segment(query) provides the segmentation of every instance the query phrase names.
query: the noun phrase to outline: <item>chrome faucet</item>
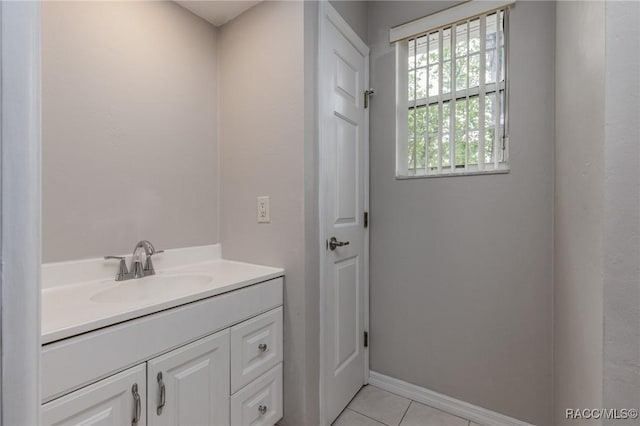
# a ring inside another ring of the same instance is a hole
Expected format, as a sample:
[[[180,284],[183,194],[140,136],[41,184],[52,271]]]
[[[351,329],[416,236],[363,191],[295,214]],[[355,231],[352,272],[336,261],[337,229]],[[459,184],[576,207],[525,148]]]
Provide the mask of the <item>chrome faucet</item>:
[[[133,251],[130,268],[128,269],[126,265],[126,257],[122,256],[105,256],[104,259],[115,259],[120,261],[118,272],[116,276],[116,281],[123,281],[142,278],[146,276],[154,275],[155,272],[152,261],[152,255],[161,253],[165,250],[156,250],[150,242],[146,240],[142,240],[137,243]],[[141,256],[141,250],[144,250],[145,258],[144,265]]]

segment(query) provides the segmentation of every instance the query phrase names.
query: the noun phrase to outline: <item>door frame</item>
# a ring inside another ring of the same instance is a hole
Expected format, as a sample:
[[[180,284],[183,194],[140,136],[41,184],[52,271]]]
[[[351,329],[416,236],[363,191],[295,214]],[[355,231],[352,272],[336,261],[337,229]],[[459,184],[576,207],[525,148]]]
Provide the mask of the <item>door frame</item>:
[[[326,206],[324,180],[322,176],[325,163],[326,153],[323,142],[326,137],[326,131],[322,125],[322,115],[330,100],[327,91],[322,90],[323,86],[322,81],[324,73],[323,52],[326,42],[325,16],[333,22],[351,41],[356,43],[356,47],[365,57],[364,88],[369,89],[369,48],[327,0],[320,0],[318,6],[318,20],[317,85],[318,159],[318,189],[319,254],[320,300],[319,307],[320,335],[319,407],[320,415],[320,426],[327,426],[327,420],[325,391],[326,387],[325,376],[327,369],[325,362],[325,347],[326,331],[324,326],[325,316],[323,310],[325,299],[324,281],[325,277],[324,267],[327,257],[326,243],[325,211]],[[364,330],[369,332],[369,235],[370,225],[365,230],[363,268],[363,288],[364,296],[363,316]],[[363,162],[364,172],[364,211],[369,212],[369,109],[365,109],[365,114],[363,130],[364,156]],[[367,384],[369,380],[369,345],[364,350],[363,384]]]
[[[2,271],[0,276],[2,344],[0,409],[1,413],[0,424],[40,424],[40,296],[41,246],[41,157],[40,30],[40,1],[0,2],[0,16],[1,134],[0,138],[1,160],[1,247]]]

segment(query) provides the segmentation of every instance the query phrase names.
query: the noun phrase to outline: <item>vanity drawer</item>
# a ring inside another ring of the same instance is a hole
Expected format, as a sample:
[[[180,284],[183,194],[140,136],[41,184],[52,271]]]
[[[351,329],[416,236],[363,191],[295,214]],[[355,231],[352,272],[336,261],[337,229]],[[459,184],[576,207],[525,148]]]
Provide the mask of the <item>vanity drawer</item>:
[[[235,394],[231,398],[231,424],[234,426],[272,426],[282,418],[283,410],[283,401],[282,397],[283,391],[282,363],[279,364]]]
[[[233,394],[256,378],[282,361],[283,323],[283,309],[279,307],[259,316],[232,327],[230,340],[231,350],[231,390]]]

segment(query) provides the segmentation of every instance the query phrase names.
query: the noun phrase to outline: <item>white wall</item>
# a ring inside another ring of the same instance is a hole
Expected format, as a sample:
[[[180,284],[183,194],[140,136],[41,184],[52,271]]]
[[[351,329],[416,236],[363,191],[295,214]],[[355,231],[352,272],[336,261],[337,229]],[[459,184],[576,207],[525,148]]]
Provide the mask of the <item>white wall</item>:
[[[635,408],[640,400],[640,273],[638,265],[640,254],[640,99],[640,6],[634,2],[559,2],[557,6],[558,30],[557,62],[556,171],[556,264],[555,331],[555,417],[557,425],[570,425],[576,422],[565,419],[565,408],[577,407]],[[626,424],[628,420],[603,420],[587,422],[583,424]]]
[[[369,4],[369,41],[371,48],[371,85],[376,91],[371,108],[371,369],[495,411],[539,425],[551,425],[552,381],[553,183],[554,55],[555,5],[551,2],[517,2],[511,13],[510,110],[511,174],[503,175],[404,180],[395,180],[395,49],[388,42],[388,28],[452,5],[440,2],[382,1]]]
[[[606,32],[606,53],[604,133],[605,140],[604,155],[604,322],[603,407],[638,407],[640,400],[640,166],[640,4],[636,2],[607,2],[605,22]],[[608,425],[624,425],[630,422],[621,420],[604,422]]]
[[[47,2],[42,3],[43,215],[43,262],[129,253],[138,240],[149,239],[160,249],[218,243],[217,79],[216,28],[172,2]]]
[[[605,2],[558,2],[556,20],[556,127],[555,242],[554,371],[555,395],[555,420],[557,425],[575,424],[575,420],[565,419],[565,408],[602,407],[603,295],[602,271],[603,245],[602,237],[604,189],[604,137],[605,49],[604,28]]]
[[[284,327],[284,425],[318,425],[318,325],[317,270],[310,269],[318,260],[306,255],[307,248],[316,244],[317,239],[310,240],[304,235],[317,226],[306,222],[314,219],[313,202],[304,196],[314,192],[313,147],[313,114],[306,109],[312,107],[305,95],[314,92],[304,67],[312,67],[313,59],[305,55],[305,45],[313,50],[313,42],[305,32],[304,21],[313,22],[313,11],[301,2],[270,1],[262,3],[221,27],[220,38],[221,207],[221,241],[225,258],[284,267],[286,271]],[[256,196],[270,195],[271,207],[271,224],[256,224]]]

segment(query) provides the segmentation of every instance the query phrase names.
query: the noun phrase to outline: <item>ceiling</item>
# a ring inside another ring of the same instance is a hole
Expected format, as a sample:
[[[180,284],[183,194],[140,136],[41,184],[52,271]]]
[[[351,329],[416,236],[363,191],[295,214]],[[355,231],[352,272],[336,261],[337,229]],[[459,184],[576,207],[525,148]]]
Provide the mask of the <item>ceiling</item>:
[[[187,9],[216,26],[220,26],[226,23],[262,1],[262,0],[253,1],[247,0],[175,0],[178,4]]]

